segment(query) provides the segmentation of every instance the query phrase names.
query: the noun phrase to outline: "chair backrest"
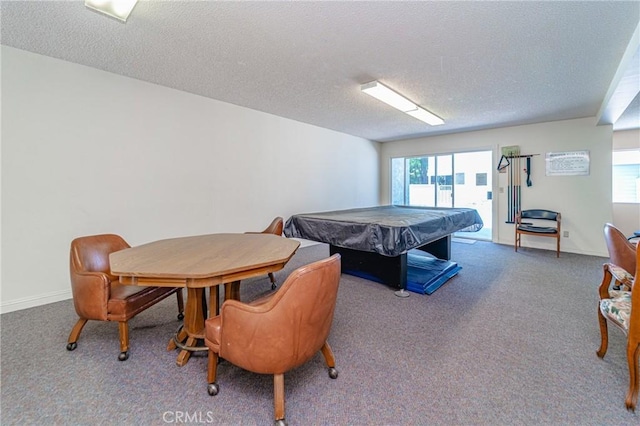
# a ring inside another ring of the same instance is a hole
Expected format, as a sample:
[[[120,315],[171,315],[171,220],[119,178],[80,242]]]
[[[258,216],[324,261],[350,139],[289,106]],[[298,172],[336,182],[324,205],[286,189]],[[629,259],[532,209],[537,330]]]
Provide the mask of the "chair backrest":
[[[625,235],[620,230],[610,223],[606,223],[604,226],[604,235],[610,259],[610,262],[624,269],[629,273],[634,274],[636,267],[636,248],[634,244],[630,243]]]
[[[640,250],[636,250],[635,257],[636,267],[634,271],[635,272],[634,279],[632,286],[631,307],[629,322],[628,338],[632,339],[640,345],[640,272]],[[637,349],[636,351],[636,357],[637,355]],[[640,380],[637,377],[636,380]]]
[[[533,209],[529,210],[522,210],[520,216],[524,219],[532,219],[547,220],[558,221],[559,213],[554,211],[539,209]]]
[[[245,304],[235,300],[225,301],[221,310],[220,356],[234,364],[253,372],[267,374],[281,374],[304,363],[317,353],[326,341],[332,324],[340,277],[340,256],[336,254],[330,257],[299,268],[290,274],[279,290],[266,299],[252,304]]]
[[[74,239],[71,244],[70,262],[72,272],[102,272],[110,275],[109,254],[130,247],[128,243],[118,235],[112,234],[97,235],[81,237]]]
[[[96,320],[107,320],[107,304],[110,297],[111,283],[117,281],[118,277],[112,275],[110,271],[109,254],[130,247],[120,236],[112,234],[103,234],[76,238],[71,242],[70,255],[70,275],[74,306],[77,313],[81,318]]]
[[[282,217],[276,217],[266,229],[261,232],[264,233],[278,235],[282,235],[283,230],[284,222]]]

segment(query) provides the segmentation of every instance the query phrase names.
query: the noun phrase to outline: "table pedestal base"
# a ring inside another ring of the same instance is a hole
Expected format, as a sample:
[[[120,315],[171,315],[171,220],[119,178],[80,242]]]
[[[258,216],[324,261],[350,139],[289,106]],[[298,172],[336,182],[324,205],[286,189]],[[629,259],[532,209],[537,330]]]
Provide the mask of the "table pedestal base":
[[[168,343],[167,350],[171,351],[177,348],[181,349],[175,362],[179,366],[184,366],[187,362],[193,352],[202,351],[206,351],[207,347],[203,345],[198,345],[198,341],[204,341],[204,321],[208,311],[204,288],[195,288],[187,287],[187,300],[185,314],[184,325],[178,329],[175,335]],[[211,316],[217,315],[219,311],[219,305],[218,286],[210,287],[209,307]]]

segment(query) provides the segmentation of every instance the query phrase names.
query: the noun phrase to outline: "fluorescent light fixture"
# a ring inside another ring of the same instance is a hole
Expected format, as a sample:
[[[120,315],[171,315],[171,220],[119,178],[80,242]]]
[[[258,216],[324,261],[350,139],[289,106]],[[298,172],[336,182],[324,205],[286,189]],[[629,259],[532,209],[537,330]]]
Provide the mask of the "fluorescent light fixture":
[[[420,107],[403,96],[377,81],[374,81],[361,85],[361,91],[397,109],[433,126],[444,124],[444,120]]]
[[[136,0],[85,0],[85,5],[86,7],[122,21],[125,22],[138,1]]]
[[[424,122],[433,126],[440,125],[444,124],[444,120],[439,117],[420,107],[418,107],[414,110],[404,112]]]
[[[417,105],[407,99],[389,88],[376,81],[371,82],[361,86],[362,91],[387,104],[403,112],[416,109]]]

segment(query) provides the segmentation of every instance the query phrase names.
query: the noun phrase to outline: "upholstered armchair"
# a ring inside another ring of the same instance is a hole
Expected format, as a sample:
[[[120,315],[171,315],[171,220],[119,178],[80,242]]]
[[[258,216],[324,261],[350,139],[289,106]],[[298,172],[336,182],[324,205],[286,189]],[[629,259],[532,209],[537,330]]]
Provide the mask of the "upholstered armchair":
[[[281,236],[283,231],[284,222],[282,217],[276,217],[264,231],[254,232],[250,231],[245,234],[272,234]],[[225,300],[231,299],[240,300],[240,281],[224,284],[225,292]],[[270,272],[268,276],[271,282],[271,286],[272,290],[276,290],[277,286],[274,274]]]
[[[261,232],[263,233],[267,233],[276,235],[281,236],[283,231],[284,222],[282,217],[276,217],[266,229]],[[273,273],[269,273],[268,275],[271,282],[271,286],[272,290],[275,290],[277,286]]]
[[[631,274],[620,266],[609,263],[603,264],[603,279],[599,289],[599,305],[598,314],[601,336],[601,345],[597,352],[598,357],[604,358],[608,347],[608,323],[612,323],[627,336],[627,358],[629,374],[629,386],[625,401],[627,409],[634,411],[637,403],[639,387],[638,372],[640,352],[640,286],[637,282],[640,275],[640,250],[635,251],[635,276]],[[622,290],[612,289],[612,284],[622,284]]]
[[[274,378],[274,415],[276,423],[285,424],[284,373],[304,364],[320,350],[323,354],[331,379],[337,378],[334,355],[327,341],[333,318],[340,276],[340,254],[299,268],[292,273],[277,291],[251,303],[245,303],[235,300],[228,300],[223,303],[220,314],[205,321],[205,343],[208,348],[208,391],[210,395],[217,395],[220,389],[216,380],[219,357],[243,369],[260,374],[272,374]]]
[[[634,274],[636,269],[636,245],[629,241],[627,237],[617,228],[613,225],[608,223],[604,225],[604,235],[610,259],[610,263],[622,268],[630,274]]]
[[[77,348],[77,341],[82,330],[88,320],[107,321],[116,321],[119,325],[120,353],[118,358],[121,362],[129,358],[129,335],[128,320],[172,294],[176,293],[178,304],[178,319],[184,318],[183,313],[184,308],[181,288],[163,287],[140,287],[120,284],[117,276],[111,275],[108,254],[131,247],[120,236],[112,234],[104,234],[76,238],[71,242],[70,257],[70,275],[74,306],[79,318],[69,335],[67,348],[70,352]]]
[[[260,232],[266,234],[272,234],[276,235],[281,236],[283,231],[284,222],[282,217],[276,217],[270,224],[267,228]],[[268,274],[271,284],[272,290],[275,290],[277,286],[273,273]]]

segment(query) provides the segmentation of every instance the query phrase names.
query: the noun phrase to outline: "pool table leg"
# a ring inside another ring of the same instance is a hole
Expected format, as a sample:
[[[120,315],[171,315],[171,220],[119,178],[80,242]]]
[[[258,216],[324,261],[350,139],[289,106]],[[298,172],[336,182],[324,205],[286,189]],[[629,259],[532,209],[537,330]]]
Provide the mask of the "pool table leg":
[[[439,239],[426,244],[419,247],[417,249],[431,254],[435,256],[436,258],[444,260],[451,260],[451,235],[448,235]]]
[[[389,285],[398,289],[395,293],[398,297],[408,297],[407,286],[407,253],[396,256],[384,256],[377,253],[351,249],[330,245],[330,256],[338,252],[341,256],[342,272],[379,282]],[[439,259],[450,260],[451,256],[451,234],[439,239],[423,245],[417,248],[422,251],[430,253]]]
[[[346,273],[386,284],[406,292],[407,284],[407,253],[391,257],[385,256],[375,253],[344,248],[330,245],[330,256],[338,252],[341,256],[341,263],[342,271]]]

